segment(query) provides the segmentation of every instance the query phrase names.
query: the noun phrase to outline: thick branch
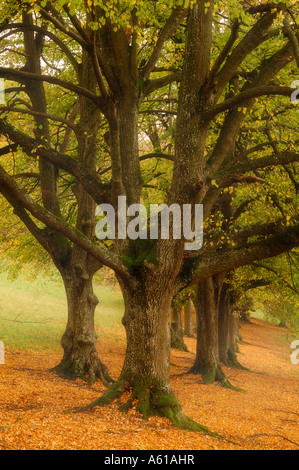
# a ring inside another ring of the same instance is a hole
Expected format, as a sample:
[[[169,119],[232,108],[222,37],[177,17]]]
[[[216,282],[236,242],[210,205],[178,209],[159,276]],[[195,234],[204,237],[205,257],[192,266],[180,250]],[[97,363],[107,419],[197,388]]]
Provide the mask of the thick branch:
[[[143,89],[143,96],[147,96],[148,95],[154,91],[170,84],[174,82],[179,82],[181,79],[182,74],[180,70],[176,72],[172,73],[156,79],[146,81],[146,82]]]
[[[295,152],[282,152],[280,153],[262,157],[244,162],[238,163],[234,165],[229,169],[227,173],[222,174],[223,176],[227,176],[228,178],[232,175],[236,173],[245,173],[259,169],[266,168],[270,166],[285,165],[290,163],[294,163],[299,161],[299,153]]]
[[[290,97],[294,90],[289,87],[284,87],[272,85],[260,86],[245,90],[233,97],[228,99],[217,105],[210,111],[209,116],[211,118],[215,117],[218,114],[234,108],[243,104],[248,100],[253,98],[257,98],[262,96],[277,95],[286,96]]]
[[[55,122],[59,122],[64,124],[69,127],[76,133],[77,130],[75,125],[71,122],[66,119],[62,118],[58,116],[46,113],[39,112],[31,109],[31,110],[26,109],[22,108],[18,108],[10,106],[0,106],[0,112],[5,111],[12,112],[29,115],[49,119]]]
[[[226,86],[235,74],[236,71],[244,60],[264,39],[268,30],[272,24],[277,14],[276,12],[270,12],[264,14],[238,44],[229,56],[221,70],[217,75],[217,98],[219,98]]]
[[[87,89],[80,86],[59,78],[46,75],[42,74],[30,73],[24,71],[18,70],[11,68],[0,67],[0,77],[5,78],[9,80],[16,81],[25,84],[29,80],[33,80],[46,82],[60,86],[79,95],[85,96],[95,102],[103,112],[106,104],[106,100],[98,96],[91,92]]]
[[[229,38],[227,42],[216,59],[210,73],[209,80],[210,82],[213,81],[221,66],[227,57],[230,51],[238,37],[238,33],[240,25],[239,21],[235,20],[233,24],[232,23],[231,33]]]
[[[184,288],[190,285],[216,274],[235,269],[241,266],[251,264],[256,261],[276,256],[280,254],[291,250],[299,245],[299,224],[280,231],[279,235],[274,235],[263,240],[244,244],[236,247],[213,252],[204,253],[196,259],[186,259],[183,265],[179,279],[180,288]]]
[[[165,43],[170,37],[174,33],[182,19],[188,11],[181,6],[175,9],[174,9],[169,17],[160,33],[156,44],[151,56],[142,71],[142,75],[144,80],[148,78],[150,74],[153,70],[161,54],[163,47]]]

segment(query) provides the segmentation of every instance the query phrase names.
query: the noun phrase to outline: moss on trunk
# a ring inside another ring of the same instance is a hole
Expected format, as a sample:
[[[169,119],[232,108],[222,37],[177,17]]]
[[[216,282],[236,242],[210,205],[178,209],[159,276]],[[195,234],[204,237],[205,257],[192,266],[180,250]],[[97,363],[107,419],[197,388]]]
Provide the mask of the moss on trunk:
[[[123,412],[128,412],[133,406],[146,420],[152,416],[167,417],[175,427],[186,430],[196,432],[202,432],[210,436],[220,439],[226,439],[222,436],[212,431],[207,427],[188,417],[182,412],[180,404],[174,393],[169,387],[165,388],[156,384],[151,384],[148,382],[137,381],[134,385],[120,377],[120,379],[111,385],[103,395],[95,400],[85,407],[85,410],[90,410],[98,406],[107,406],[115,400],[119,400],[124,393],[129,390],[131,391],[129,399],[125,402],[120,404],[119,409]]]
[[[212,383],[218,382],[222,387],[237,391],[245,391],[242,389],[234,386],[228,379],[222,369],[220,364],[216,365],[212,365],[208,366],[209,365],[201,366],[196,364],[186,373],[195,374],[199,374],[202,376],[202,380],[204,384],[209,385],[214,384]]]

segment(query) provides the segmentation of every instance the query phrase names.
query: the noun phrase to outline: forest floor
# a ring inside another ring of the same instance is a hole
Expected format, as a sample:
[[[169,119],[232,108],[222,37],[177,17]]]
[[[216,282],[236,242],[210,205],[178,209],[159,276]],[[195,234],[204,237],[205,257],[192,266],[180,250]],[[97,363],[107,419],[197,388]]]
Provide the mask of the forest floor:
[[[184,413],[235,443],[219,440],[203,434],[179,430],[173,427],[167,419],[154,417],[145,422],[134,409],[127,414],[120,413],[116,403],[104,408],[97,408],[88,412],[78,412],[77,408],[88,404],[105,390],[101,383],[90,386],[79,379],[71,382],[60,377],[50,370],[59,362],[61,355],[52,351],[20,350],[10,347],[6,349],[6,364],[0,366],[0,449],[6,450],[19,449],[72,449],[143,450],[252,449],[267,450],[282,449],[298,450],[299,395],[299,366],[290,362],[290,342],[286,338],[286,330],[253,318],[249,324],[242,324],[241,333],[243,341],[238,355],[240,362],[252,371],[246,371],[224,368],[228,378],[235,385],[246,391],[240,392],[222,388],[219,384],[203,385],[200,376],[185,374],[194,362],[196,342],[195,338],[185,338],[189,351],[185,353],[172,349],[171,354],[171,383],[182,405]],[[108,367],[112,376],[116,379],[120,371],[125,351],[125,338],[121,331],[119,335],[99,341],[99,355]]]

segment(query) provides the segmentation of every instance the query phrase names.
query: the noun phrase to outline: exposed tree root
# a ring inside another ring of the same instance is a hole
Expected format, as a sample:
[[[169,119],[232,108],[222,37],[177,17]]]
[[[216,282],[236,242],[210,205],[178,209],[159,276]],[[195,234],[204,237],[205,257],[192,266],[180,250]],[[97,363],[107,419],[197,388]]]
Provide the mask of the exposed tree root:
[[[217,366],[203,367],[196,365],[194,365],[187,373],[197,374],[201,374],[203,382],[207,385],[213,384],[215,382],[219,382],[222,387],[231,389],[232,390],[240,392],[244,392],[244,390],[233,385],[230,382],[225,375],[220,365]]]
[[[230,350],[229,350],[227,354],[227,356],[225,360],[222,360],[223,364],[229,367],[250,372],[252,372],[251,370],[244,366],[239,362],[235,353]]]
[[[107,367],[98,358],[94,358],[90,360],[87,360],[82,357],[78,356],[79,357],[74,356],[67,358],[63,358],[61,362],[57,366],[52,369],[53,370],[63,377],[71,380],[75,380],[76,378],[80,378],[85,381],[91,384],[96,382],[97,379],[100,379],[105,386],[108,387],[114,381],[109,374]]]
[[[119,380],[112,384],[104,394],[85,407],[84,410],[90,410],[97,406],[105,406],[120,398],[126,390],[131,390],[131,396],[126,402],[121,404],[119,408],[121,412],[127,412],[134,406],[139,413],[146,419],[152,416],[167,417],[175,427],[186,430],[196,432],[202,432],[212,437],[230,442],[224,437],[214,432],[210,431],[208,427],[204,426],[188,417],[182,412],[180,404],[172,391],[166,390],[157,386],[150,386],[146,383],[139,383],[132,387],[122,377]]]
[[[183,342],[185,341],[177,339],[171,342],[171,348],[177,349],[185,352],[189,352],[188,351],[187,345]]]

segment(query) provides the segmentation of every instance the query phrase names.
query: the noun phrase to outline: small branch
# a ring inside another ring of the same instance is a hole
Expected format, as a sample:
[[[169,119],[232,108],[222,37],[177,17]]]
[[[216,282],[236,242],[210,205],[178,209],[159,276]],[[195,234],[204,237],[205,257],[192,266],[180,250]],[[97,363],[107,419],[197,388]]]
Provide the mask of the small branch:
[[[49,318],[44,320],[38,321],[24,321],[13,319],[11,319],[3,318],[3,320],[12,322],[26,324],[24,323],[33,324],[37,324],[46,323],[52,320],[53,320],[53,318]]]
[[[15,178],[31,178],[40,179],[40,175],[39,173],[29,172],[22,172],[24,173],[19,173],[12,176]]]
[[[220,185],[221,188],[225,188],[231,186],[232,184],[239,183],[244,183],[248,184],[253,183],[265,183],[265,179],[260,178],[256,176],[252,175],[233,174],[229,176],[229,178],[222,182]]]
[[[0,106],[0,111],[5,111],[12,112],[29,115],[34,116],[42,117],[53,121],[62,123],[69,127],[76,133],[77,131],[76,126],[71,122],[65,119],[58,116],[32,110],[26,110],[22,108],[18,108],[10,106]]]
[[[170,161],[174,161],[174,156],[170,154],[161,153],[157,152],[153,152],[153,153],[146,154],[140,157],[139,160],[140,162],[143,161],[153,158],[162,158]],[[105,169],[98,172],[99,175],[102,175],[106,173],[112,169],[112,167],[110,166],[106,168]]]
[[[4,31],[8,29],[15,29],[7,34],[12,35],[19,31],[34,31],[42,34],[52,40],[61,50],[66,56],[69,60],[77,73],[79,69],[79,65],[71,51],[64,43],[63,41],[59,39],[56,35],[52,33],[45,28],[33,25],[25,25],[22,23],[11,23],[0,27],[0,32]],[[3,35],[0,40],[5,37]]]
[[[262,433],[258,433],[249,436],[243,440],[243,442],[248,441],[246,440],[252,439],[256,437],[261,437],[265,436],[270,437],[277,437],[285,440],[289,442],[298,447],[299,447],[299,443],[296,442],[291,440],[284,436],[279,434],[272,434]]]
[[[56,18],[43,8],[40,8],[40,11],[41,15],[49,21],[57,28],[69,37],[73,39],[78,43],[85,49],[87,50],[88,48],[88,43],[76,32],[68,27],[64,24],[63,25],[63,20],[60,21],[60,19]],[[55,17],[56,16],[58,16],[56,12],[54,11]],[[52,8],[53,11],[54,7],[50,7]]]
[[[177,71],[177,72],[172,73],[156,79],[146,81],[143,92],[143,95],[146,96],[153,92],[154,91],[170,84],[174,82],[179,82],[181,79],[181,75],[182,77],[181,71]]]

